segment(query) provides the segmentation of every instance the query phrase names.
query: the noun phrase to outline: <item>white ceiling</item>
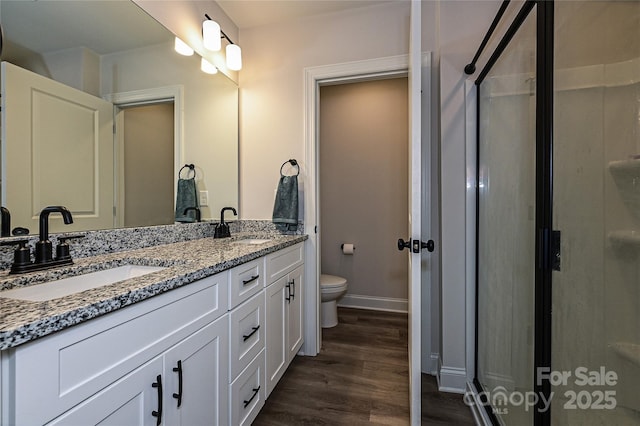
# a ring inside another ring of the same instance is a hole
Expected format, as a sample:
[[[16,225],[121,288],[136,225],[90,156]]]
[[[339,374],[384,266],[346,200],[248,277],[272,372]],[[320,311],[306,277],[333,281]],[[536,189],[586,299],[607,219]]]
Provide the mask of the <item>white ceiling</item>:
[[[367,7],[392,1],[408,1],[406,0],[217,0],[217,2],[229,17],[240,29],[244,29],[271,24],[281,23],[306,17],[316,15],[333,13],[358,8]]]

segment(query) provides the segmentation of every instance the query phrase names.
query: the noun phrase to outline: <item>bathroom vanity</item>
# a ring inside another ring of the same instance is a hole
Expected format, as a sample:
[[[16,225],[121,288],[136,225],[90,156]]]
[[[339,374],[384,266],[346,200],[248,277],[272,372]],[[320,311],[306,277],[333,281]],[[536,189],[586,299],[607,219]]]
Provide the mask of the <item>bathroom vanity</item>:
[[[54,292],[43,300],[28,300],[0,297],[0,333],[2,425],[40,424],[215,425],[248,425],[253,421],[270,393],[303,343],[303,320],[304,235],[272,235],[261,239],[238,236],[222,240],[206,238],[79,259],[62,274],[56,270],[19,276],[1,276],[0,288],[30,286],[72,276],[129,265],[157,266],[151,273],[56,298]]]

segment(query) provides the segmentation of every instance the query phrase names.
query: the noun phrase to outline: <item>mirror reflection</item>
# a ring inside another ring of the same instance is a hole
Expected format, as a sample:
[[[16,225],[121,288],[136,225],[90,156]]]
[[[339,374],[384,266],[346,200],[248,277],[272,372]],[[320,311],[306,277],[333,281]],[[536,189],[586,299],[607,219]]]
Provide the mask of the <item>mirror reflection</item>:
[[[5,36],[2,54],[2,111],[1,202],[11,212],[11,228],[28,228],[32,234],[38,231],[37,219],[41,209],[49,205],[65,205],[73,214],[74,224],[65,226],[58,215],[51,215],[50,230],[54,232],[168,224],[184,214],[175,210],[178,178],[195,180],[195,197],[203,220],[215,218],[223,206],[238,206],[238,92],[236,84],[220,73],[213,75],[202,73],[198,56],[185,57],[175,53],[173,35],[131,1],[66,1],[44,2],[1,0],[0,21]],[[194,164],[194,169],[179,170],[186,164]]]

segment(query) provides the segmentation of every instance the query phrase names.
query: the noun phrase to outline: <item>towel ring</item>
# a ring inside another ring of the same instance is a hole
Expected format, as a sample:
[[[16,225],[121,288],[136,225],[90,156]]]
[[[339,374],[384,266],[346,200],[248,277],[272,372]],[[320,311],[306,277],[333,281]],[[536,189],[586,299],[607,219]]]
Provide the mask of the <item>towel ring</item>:
[[[179,179],[181,174],[183,170],[183,169],[187,168],[191,171],[193,172],[193,178],[197,177],[196,176],[195,165],[193,164],[185,164],[179,171],[178,175]],[[187,173],[187,177],[189,172],[189,170]]]
[[[291,166],[297,167],[297,174],[294,176],[298,176],[300,172],[300,168],[298,163],[297,160],[293,159],[291,159],[289,160],[284,162],[281,167],[280,170],[281,177],[282,176],[284,176],[282,172],[284,167],[288,162],[289,164],[290,162]]]

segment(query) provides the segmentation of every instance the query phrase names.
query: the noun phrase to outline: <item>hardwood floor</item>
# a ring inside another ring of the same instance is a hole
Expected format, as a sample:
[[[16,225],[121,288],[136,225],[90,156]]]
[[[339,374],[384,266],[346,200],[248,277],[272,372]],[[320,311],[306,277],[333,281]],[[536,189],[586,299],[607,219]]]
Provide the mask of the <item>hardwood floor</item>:
[[[321,352],[315,357],[296,357],[283,377],[268,399],[263,409],[254,422],[254,426],[345,425],[409,425],[407,332],[407,314],[339,308],[339,326],[323,330],[323,343]],[[474,425],[470,410],[462,402],[462,396],[437,392],[434,377],[423,375],[423,425]]]

